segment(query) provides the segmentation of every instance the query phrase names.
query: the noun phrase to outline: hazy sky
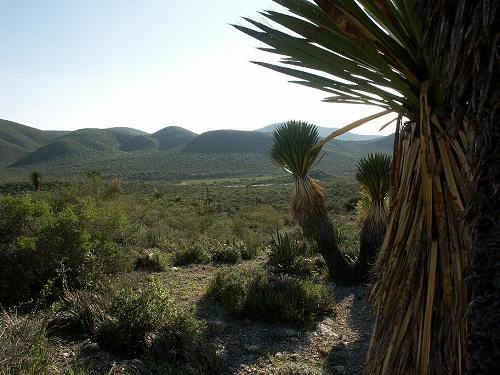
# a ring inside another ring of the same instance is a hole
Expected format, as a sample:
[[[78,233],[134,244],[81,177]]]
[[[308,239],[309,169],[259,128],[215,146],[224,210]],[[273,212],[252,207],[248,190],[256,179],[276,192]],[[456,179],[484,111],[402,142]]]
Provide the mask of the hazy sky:
[[[321,103],[325,93],[287,82],[288,77],[252,64],[249,60],[276,61],[276,57],[256,50],[260,43],[233,28],[228,23],[244,23],[241,16],[263,19],[257,12],[266,9],[281,10],[280,6],[269,0],[44,0],[0,0],[0,117],[42,129],[76,129],[86,127],[128,126],[152,132],[170,125],[178,125],[199,133],[215,129],[233,129],[252,130],[266,125],[291,119],[305,120],[322,126],[337,127],[380,110],[375,107]],[[357,133],[376,133],[386,118],[375,123],[358,128]],[[382,134],[389,134],[394,129],[386,129]]]

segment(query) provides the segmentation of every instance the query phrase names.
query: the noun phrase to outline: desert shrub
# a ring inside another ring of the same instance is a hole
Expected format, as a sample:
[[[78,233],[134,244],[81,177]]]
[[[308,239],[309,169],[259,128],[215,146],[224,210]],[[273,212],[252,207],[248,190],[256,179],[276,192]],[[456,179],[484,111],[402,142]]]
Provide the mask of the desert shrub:
[[[308,251],[306,242],[291,238],[286,232],[284,235],[277,233],[276,238],[273,238],[271,245],[267,263],[272,271],[296,274],[310,274],[313,269],[313,263],[305,257]]]
[[[174,250],[172,254],[172,260],[175,265],[184,265],[192,263],[205,263],[210,261],[212,257],[210,246],[210,244],[205,241],[199,241],[187,242],[180,242]]]
[[[156,272],[160,272],[165,270],[167,262],[165,255],[161,252],[156,249],[149,249],[141,252],[137,258],[134,265],[134,270],[139,271]]]
[[[349,225],[342,223],[340,223],[335,225],[335,232],[337,239],[338,244],[343,253],[349,258],[353,261],[358,257],[359,251],[359,227],[356,222],[355,225]]]
[[[220,366],[220,362],[216,354],[214,346],[208,343],[204,325],[190,314],[178,314],[164,325],[157,331],[151,344],[145,351],[145,355],[139,370],[140,374],[203,375],[219,374]]]
[[[253,232],[254,231],[245,230],[240,237],[243,245],[245,245],[241,248],[242,260],[250,260],[255,258],[263,252],[266,247],[267,241],[263,239],[269,237]]]
[[[208,342],[207,332],[203,323],[195,318],[191,312],[177,309],[171,298],[169,293],[158,281],[153,279],[145,288],[138,290],[130,288],[120,290],[116,292],[107,310],[108,317],[100,326],[97,333],[97,342],[104,348],[113,352],[121,352],[134,353],[140,355],[142,360],[137,369],[137,373],[144,374],[214,374],[218,373],[219,362],[214,349]]]
[[[112,351],[139,351],[143,349],[148,339],[148,335],[161,327],[164,322],[170,321],[175,316],[176,312],[169,292],[160,285],[157,281],[153,280],[145,289],[135,290],[131,288],[121,289],[115,293],[107,310],[108,318],[102,323],[98,329],[97,336],[98,341],[101,346]]]
[[[50,365],[51,355],[48,340],[46,336],[46,322],[44,318],[32,316],[19,316],[0,311],[0,374],[5,375],[42,375],[51,373]]]
[[[255,258],[262,252],[263,246],[254,246],[244,243],[240,246],[241,259],[246,260],[251,260]]]
[[[227,243],[223,243],[217,242],[212,245],[211,252],[212,260],[222,262],[231,263],[235,263],[241,261],[242,257],[242,249],[245,245],[233,241],[233,244]]]
[[[288,275],[266,273],[264,270],[258,268],[250,270],[242,268],[220,270],[211,282],[207,294],[223,305],[234,315],[238,317],[248,317],[266,320],[304,323],[309,322],[331,310],[332,302],[332,297],[329,290],[325,287],[308,280],[301,279]]]
[[[96,288],[106,275],[112,274],[128,267],[127,253],[120,246],[127,234],[128,221],[124,213],[101,205],[92,198],[80,199],[75,203],[56,210],[45,199],[31,196],[0,198],[0,303],[7,305],[28,300],[38,295],[44,288],[47,295],[59,294],[63,287],[74,288]]]
[[[102,296],[88,291],[66,291],[60,300],[53,305],[52,310],[52,316],[49,320],[48,325],[50,332],[57,333],[61,332],[66,333],[84,333],[95,334],[99,326],[107,319],[106,308],[106,301]]]

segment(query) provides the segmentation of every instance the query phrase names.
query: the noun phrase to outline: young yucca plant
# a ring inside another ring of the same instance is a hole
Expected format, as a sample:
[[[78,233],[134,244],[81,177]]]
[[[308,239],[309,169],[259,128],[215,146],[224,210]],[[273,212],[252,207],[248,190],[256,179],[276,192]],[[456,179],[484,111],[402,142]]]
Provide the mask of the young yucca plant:
[[[31,172],[30,177],[32,184],[36,191],[39,191],[41,188],[41,180],[42,176],[39,170],[36,169]]]
[[[388,211],[386,201],[390,187],[390,177],[391,159],[388,155],[381,153],[372,153],[361,159],[358,163],[355,177],[361,185],[363,192],[367,194],[369,198],[369,204],[362,218],[363,223],[360,234],[360,252],[355,271],[364,281],[368,281],[369,271],[376,258],[378,252],[382,244],[387,227],[388,217]]]
[[[333,225],[328,215],[325,191],[320,182],[311,178],[308,172],[319,162],[321,149],[319,133],[316,126],[303,121],[289,121],[278,126],[273,134],[273,142],[270,153],[272,160],[279,166],[283,168],[295,178],[290,198],[292,214],[302,228],[305,236],[312,239],[316,242],[318,249],[325,261],[332,279],[337,283],[348,284],[353,282],[352,266],[339,249]]]

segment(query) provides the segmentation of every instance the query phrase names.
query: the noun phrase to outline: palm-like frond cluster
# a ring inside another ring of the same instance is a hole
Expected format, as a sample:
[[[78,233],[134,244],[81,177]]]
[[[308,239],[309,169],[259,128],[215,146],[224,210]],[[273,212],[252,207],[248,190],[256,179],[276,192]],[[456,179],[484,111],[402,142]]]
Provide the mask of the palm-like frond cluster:
[[[316,126],[303,121],[289,121],[278,126],[273,133],[273,144],[270,151],[271,158],[278,165],[294,176],[295,181],[290,198],[292,208],[292,212],[295,218],[304,229],[306,235],[310,235],[311,229],[310,216],[319,217],[324,218],[327,214],[324,188],[316,181],[310,178],[308,174],[312,167],[319,161],[318,157],[322,147],[316,147],[320,140],[319,133]]]
[[[371,199],[374,200],[382,201],[386,198],[390,188],[390,169],[391,159],[388,155],[381,153],[372,153],[364,157],[358,162],[357,169],[355,173],[356,178],[358,181],[368,193]]]
[[[306,0],[274,0],[286,8],[291,14],[272,11],[266,11],[261,13],[266,19],[291,31],[300,36],[295,36],[254,20],[244,18],[258,30],[235,24],[238,29],[270,46],[262,50],[286,56],[280,60],[280,64],[272,64],[261,62],[254,63],[297,78],[293,82],[322,90],[330,94],[324,101],[338,103],[371,104],[393,110],[415,120],[418,115],[421,67],[426,64],[419,55],[418,42],[419,35],[417,21],[413,14],[411,1],[368,0],[316,1],[317,5]]]
[[[279,125],[273,133],[273,144],[270,151],[271,158],[277,165],[283,168],[291,174],[300,178],[305,178],[313,166],[318,162],[318,158],[321,148],[315,147],[320,140],[319,133],[316,126],[303,121],[290,121]]]

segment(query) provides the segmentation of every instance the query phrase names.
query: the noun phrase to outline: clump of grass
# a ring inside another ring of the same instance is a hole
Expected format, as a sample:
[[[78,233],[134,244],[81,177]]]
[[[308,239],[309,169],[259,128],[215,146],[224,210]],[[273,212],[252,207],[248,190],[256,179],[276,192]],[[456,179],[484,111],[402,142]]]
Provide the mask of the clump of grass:
[[[145,250],[140,253],[135,262],[134,267],[134,271],[159,272],[165,271],[167,262],[166,263],[165,255],[159,251],[155,249],[151,249],[149,250]]]
[[[200,374],[212,375],[219,374],[220,366],[220,361],[216,354],[214,346],[207,342],[205,327],[202,323],[190,315],[186,314],[177,314],[175,318],[169,321],[158,330],[150,346],[146,349],[144,358],[139,369],[141,374],[191,375]]]
[[[250,270],[241,268],[233,269],[220,270],[209,285],[208,294],[228,309],[230,313],[241,318],[246,317],[267,320],[285,322],[307,323],[332,310],[333,299],[331,293],[326,287],[308,280],[301,279],[290,275],[268,273],[259,268]]]
[[[282,235],[278,233],[271,244],[270,251],[267,264],[273,272],[278,272],[294,274],[311,274],[313,270],[313,263],[304,256],[307,252],[307,244],[303,241],[293,239],[286,233]]]
[[[43,375],[51,373],[50,365],[51,355],[48,340],[46,336],[46,330],[47,326],[44,318],[32,316],[20,316],[4,312],[0,312],[0,374],[11,375]]]
[[[106,301],[100,295],[86,291],[78,290],[80,291],[66,291],[60,300],[54,305],[53,309],[55,313],[48,323],[49,328],[51,332],[74,333],[84,333],[95,334],[98,328],[107,318],[106,309]]]

